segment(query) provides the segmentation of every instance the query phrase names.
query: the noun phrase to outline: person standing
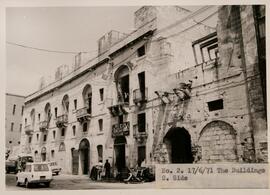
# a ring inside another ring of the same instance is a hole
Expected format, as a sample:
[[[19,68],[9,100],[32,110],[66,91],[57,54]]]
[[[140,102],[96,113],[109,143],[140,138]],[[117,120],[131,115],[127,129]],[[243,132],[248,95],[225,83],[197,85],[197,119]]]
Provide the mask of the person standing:
[[[108,179],[110,178],[110,170],[111,166],[109,162],[108,163],[108,159],[107,159],[104,166],[105,170],[105,178]]]

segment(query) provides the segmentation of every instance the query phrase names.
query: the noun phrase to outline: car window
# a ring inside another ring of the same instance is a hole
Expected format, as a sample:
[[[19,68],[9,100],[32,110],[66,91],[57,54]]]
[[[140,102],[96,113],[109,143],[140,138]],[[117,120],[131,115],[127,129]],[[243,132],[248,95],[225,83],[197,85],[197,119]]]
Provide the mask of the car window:
[[[35,164],[34,166],[34,170],[35,172],[44,171],[49,171],[49,168],[47,164]]]

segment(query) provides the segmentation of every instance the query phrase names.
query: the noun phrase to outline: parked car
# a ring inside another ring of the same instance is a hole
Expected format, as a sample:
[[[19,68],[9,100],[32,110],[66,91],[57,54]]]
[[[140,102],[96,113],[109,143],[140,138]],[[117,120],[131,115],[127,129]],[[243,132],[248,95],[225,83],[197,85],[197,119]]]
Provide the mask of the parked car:
[[[48,163],[51,168],[53,174],[54,174],[58,175],[61,170],[62,169],[58,166],[57,162],[53,161],[54,162],[50,162]]]
[[[6,173],[11,173],[12,172],[16,174],[18,171],[17,164],[18,164],[17,160],[7,160],[5,163],[5,167]]]
[[[25,168],[23,171],[17,173],[16,180],[16,185],[18,186],[22,184],[26,186],[28,188],[33,184],[39,184],[43,183],[46,187],[49,187],[52,180],[52,173],[51,168],[48,164],[47,162],[41,162],[39,163],[26,163]]]

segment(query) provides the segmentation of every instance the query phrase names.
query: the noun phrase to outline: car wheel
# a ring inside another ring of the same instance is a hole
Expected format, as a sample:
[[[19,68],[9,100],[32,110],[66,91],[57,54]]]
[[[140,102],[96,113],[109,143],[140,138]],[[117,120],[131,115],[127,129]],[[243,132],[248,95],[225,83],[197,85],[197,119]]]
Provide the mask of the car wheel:
[[[25,186],[26,188],[30,188],[31,186],[31,185],[26,178],[25,182]]]
[[[50,187],[50,182],[43,183],[45,184],[45,187]]]

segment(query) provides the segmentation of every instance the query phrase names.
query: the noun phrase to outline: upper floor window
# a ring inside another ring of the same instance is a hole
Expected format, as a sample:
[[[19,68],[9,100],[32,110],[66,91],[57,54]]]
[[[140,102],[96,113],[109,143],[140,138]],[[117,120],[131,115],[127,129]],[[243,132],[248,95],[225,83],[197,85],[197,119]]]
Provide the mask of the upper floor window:
[[[66,114],[68,114],[69,110],[69,96],[67,95],[66,94],[63,98],[62,102],[63,112]]]
[[[22,124],[20,124],[19,132],[20,131],[21,133],[22,129]]]
[[[55,129],[53,132],[53,139],[55,139],[56,133]]]
[[[27,124],[27,118],[25,118],[25,127]]]
[[[102,89],[99,89],[100,97],[100,101],[103,101],[104,99],[104,88],[100,88]]]
[[[99,125],[99,130],[102,131],[103,131],[103,119],[99,119],[98,121]]]
[[[9,130],[13,131],[14,125],[13,121],[11,124],[11,129]]]
[[[138,122],[137,120],[138,126],[138,132],[145,132],[146,128],[146,117],[145,113],[142,113],[138,114]]]
[[[123,65],[116,71],[115,75],[116,87],[118,98],[118,102],[127,103],[129,103],[130,90],[129,85],[129,68],[127,66]]]
[[[74,109],[77,110],[77,99],[74,99]]]
[[[39,112],[38,117],[38,121],[40,121],[40,116],[41,116]]]
[[[83,97],[84,105],[87,109],[87,113],[91,114],[92,112],[92,87],[88,84],[84,87],[82,95]]]
[[[72,128],[73,132],[73,136],[77,135],[76,134],[76,126],[74,124]]]
[[[14,104],[13,107],[13,115],[15,115],[16,108],[16,104]]]
[[[223,99],[219,99],[217,100],[212,101],[208,102],[207,102],[210,113],[212,111],[219,110],[223,109]]]
[[[22,106],[21,113],[22,117],[23,116],[24,110],[24,106]]]
[[[65,136],[65,128],[62,128],[61,131],[61,136]]]
[[[39,139],[39,134],[36,134],[37,142]]]
[[[55,111],[55,117],[56,119],[58,115],[57,111],[58,113],[58,108],[56,106]]]
[[[43,141],[46,142],[47,141],[47,137],[46,133],[43,137]]]
[[[28,143],[31,143],[32,141],[32,136],[29,136],[28,139]]]
[[[141,46],[139,49],[138,47],[137,53],[138,57],[144,56],[145,54],[145,45]]]
[[[88,128],[88,125],[86,121],[83,125],[83,132],[86,132]]]

